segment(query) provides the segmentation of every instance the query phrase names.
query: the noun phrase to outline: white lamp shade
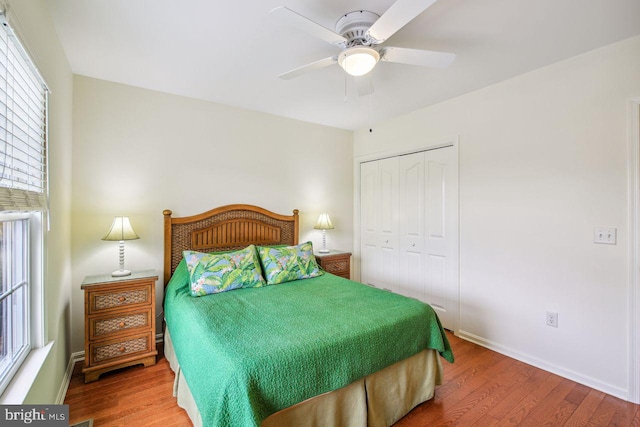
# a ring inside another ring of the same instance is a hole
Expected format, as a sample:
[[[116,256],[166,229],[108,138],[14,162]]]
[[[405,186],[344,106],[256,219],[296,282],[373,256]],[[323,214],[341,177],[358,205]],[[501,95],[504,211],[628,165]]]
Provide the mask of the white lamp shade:
[[[316,224],[313,229],[319,229],[323,230],[334,229],[334,227],[332,223],[328,214],[324,213],[320,215]]]
[[[375,49],[368,47],[357,46],[342,51],[338,57],[338,63],[347,73],[353,76],[361,76],[367,74],[373,69],[380,58],[379,54]]]
[[[139,236],[135,232],[132,227],[130,221],[128,217],[117,216],[114,219],[110,229],[106,235],[101,239],[107,241],[117,241],[132,240],[139,239]]]

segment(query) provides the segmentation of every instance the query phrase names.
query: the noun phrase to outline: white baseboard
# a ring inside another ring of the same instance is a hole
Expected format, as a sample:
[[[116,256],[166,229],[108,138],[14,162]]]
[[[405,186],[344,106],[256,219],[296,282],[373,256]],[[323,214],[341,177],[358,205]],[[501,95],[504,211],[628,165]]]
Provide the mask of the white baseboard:
[[[84,361],[84,351],[80,351],[72,354],[68,363],[58,394],[55,404],[63,404],[70,382],[73,372],[76,363],[80,361]]]
[[[512,349],[492,341],[483,338],[463,330],[459,330],[457,335],[461,338],[504,355],[560,376],[627,401],[629,401],[630,396],[628,390],[608,384],[596,379],[562,367],[552,364],[546,361]]]
[[[56,404],[63,404],[68,389],[75,365],[77,362],[84,361],[85,357],[84,351],[79,351],[72,354],[69,361],[60,387],[56,401]],[[160,343],[163,342],[163,334],[159,332],[156,336],[156,343]]]

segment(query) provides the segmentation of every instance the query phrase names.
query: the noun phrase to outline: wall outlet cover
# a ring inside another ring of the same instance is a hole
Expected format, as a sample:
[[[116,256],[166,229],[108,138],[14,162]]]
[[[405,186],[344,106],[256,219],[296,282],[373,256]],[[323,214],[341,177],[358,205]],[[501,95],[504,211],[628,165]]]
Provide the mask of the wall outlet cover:
[[[549,326],[557,328],[558,326],[558,313],[554,312],[547,312],[546,315],[546,324]]]
[[[601,244],[608,244],[615,245],[617,241],[617,228],[613,227],[595,227],[594,230],[594,243]]]

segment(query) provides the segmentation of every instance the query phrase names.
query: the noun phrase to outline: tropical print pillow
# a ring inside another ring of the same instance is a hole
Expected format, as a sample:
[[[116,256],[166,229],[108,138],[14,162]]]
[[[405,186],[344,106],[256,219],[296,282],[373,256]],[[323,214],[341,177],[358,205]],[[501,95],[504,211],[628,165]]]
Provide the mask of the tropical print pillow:
[[[224,253],[204,253],[193,251],[184,251],[183,253],[188,269],[191,288],[191,295],[195,297],[228,291],[239,288],[258,287],[266,285],[260,267],[255,245],[251,245],[241,250]]]
[[[258,251],[267,284],[270,285],[301,279],[310,278],[322,275],[315,258],[311,241],[296,246],[276,247],[258,247]]]

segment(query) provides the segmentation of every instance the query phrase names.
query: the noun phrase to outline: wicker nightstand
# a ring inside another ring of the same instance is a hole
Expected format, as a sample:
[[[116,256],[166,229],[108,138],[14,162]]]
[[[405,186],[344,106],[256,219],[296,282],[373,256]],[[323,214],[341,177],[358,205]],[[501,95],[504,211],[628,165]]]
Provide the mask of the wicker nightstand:
[[[328,253],[314,253],[315,257],[320,267],[329,273],[349,279],[350,279],[350,263],[351,253],[349,252],[335,251],[333,250]]]
[[[155,365],[157,352],[155,342],[155,284],[158,278],[155,270],[133,272],[130,276],[120,277],[113,277],[109,274],[92,276],[87,276],[82,283],[82,288],[85,292],[85,359],[83,371],[86,383],[97,380],[102,373],[121,368],[138,364]]]

